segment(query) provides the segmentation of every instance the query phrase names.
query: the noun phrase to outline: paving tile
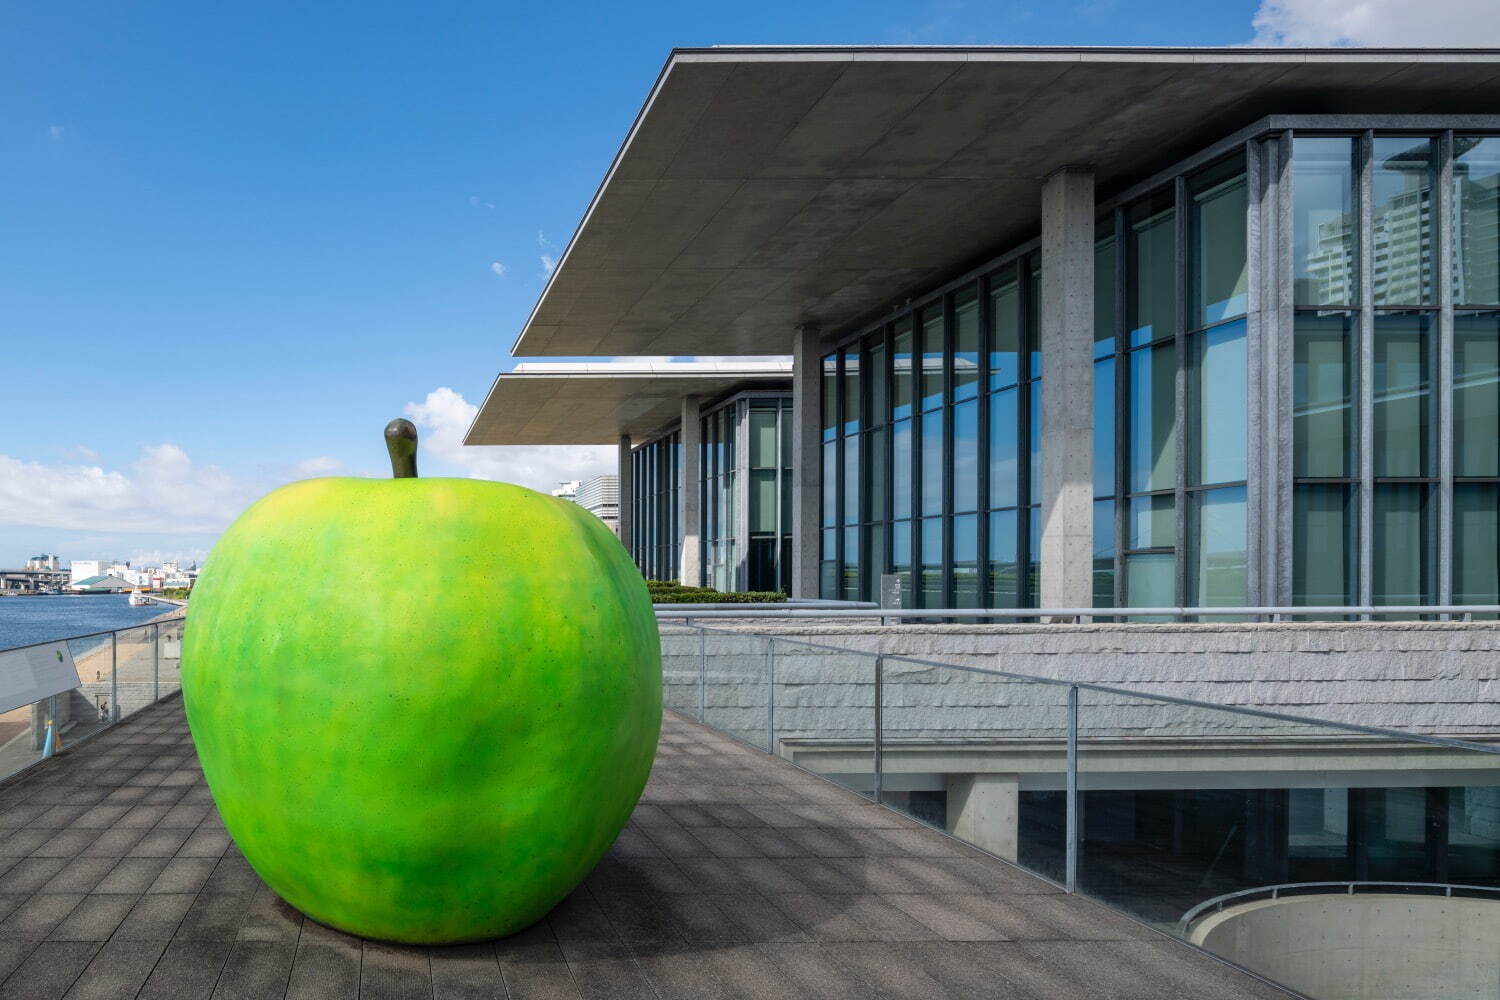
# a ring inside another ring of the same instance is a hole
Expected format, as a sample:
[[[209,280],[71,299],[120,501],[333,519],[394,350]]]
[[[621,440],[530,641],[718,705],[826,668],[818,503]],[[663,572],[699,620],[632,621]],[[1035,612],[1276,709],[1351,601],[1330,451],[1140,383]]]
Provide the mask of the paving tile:
[[[202,893],[197,895],[174,934],[174,940],[210,940],[217,941],[234,940],[251,902],[250,894],[224,894]]]
[[[164,941],[171,939],[196,898],[194,894],[188,893],[178,894],[148,893],[140,897],[113,935],[116,940]]]
[[[757,946],[757,950],[773,968],[794,985],[797,991],[796,996],[824,1000],[873,1000],[881,995],[846,965],[839,963],[819,944],[784,943]]]
[[[494,944],[503,982],[512,998],[535,1000],[578,1000],[581,996],[576,981],[548,922],[544,921]]]
[[[147,830],[116,828],[102,831],[99,836],[83,850],[82,856],[124,857],[146,834]]]
[[[90,963],[100,944],[92,942],[59,942],[47,941],[36,946],[26,958],[0,985],[0,1000],[52,1000],[63,997]]]
[[[284,941],[296,944],[306,918],[301,913],[284,901],[267,886],[259,885],[251,895],[251,900],[238,931],[238,939],[243,940]]]
[[[204,1000],[211,996],[232,946],[227,942],[173,941],[165,949],[140,991],[138,1000]]]
[[[50,832],[50,835],[31,852],[33,857],[52,857],[75,858],[81,853],[101,835],[102,831],[97,829],[63,829]]]
[[[175,857],[169,860],[147,891],[154,892],[195,892],[201,889],[212,874],[217,862],[211,859]]]
[[[143,856],[164,857],[174,857],[192,831],[184,829],[153,829],[143,832],[138,842],[127,852],[128,856],[139,857]]]
[[[357,1000],[359,993],[360,967],[362,944],[359,940],[307,920],[299,938],[286,989],[286,1000]]]
[[[0,924],[0,940],[43,940],[86,898],[81,893],[65,893],[43,894],[39,893],[30,897],[14,909]]]
[[[426,952],[422,949],[365,942],[360,973],[359,1000],[415,1000],[431,997],[431,967]]]
[[[104,878],[91,891],[95,893],[117,893],[138,894],[147,891],[157,878],[167,863],[167,859],[155,858],[124,858],[119,860]]]
[[[48,940],[103,942],[109,940],[119,925],[137,902],[137,897],[128,895],[87,895],[48,936]]]
[[[493,942],[427,949],[431,972],[432,1000],[507,1000],[508,993],[501,976]]]
[[[284,996],[296,949],[293,942],[240,941],[235,943],[226,960],[212,994],[213,1000],[279,1000]]]

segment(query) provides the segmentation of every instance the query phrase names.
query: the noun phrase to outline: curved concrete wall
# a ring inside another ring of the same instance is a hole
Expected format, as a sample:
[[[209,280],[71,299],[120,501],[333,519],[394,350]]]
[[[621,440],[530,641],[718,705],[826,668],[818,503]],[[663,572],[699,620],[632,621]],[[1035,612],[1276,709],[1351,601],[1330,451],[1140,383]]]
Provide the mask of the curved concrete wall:
[[[1395,894],[1348,894],[1334,893],[1249,902],[1201,919],[1193,929],[1190,940],[1214,953],[1319,1000],[1471,1000],[1495,997],[1500,989],[1500,900]]]

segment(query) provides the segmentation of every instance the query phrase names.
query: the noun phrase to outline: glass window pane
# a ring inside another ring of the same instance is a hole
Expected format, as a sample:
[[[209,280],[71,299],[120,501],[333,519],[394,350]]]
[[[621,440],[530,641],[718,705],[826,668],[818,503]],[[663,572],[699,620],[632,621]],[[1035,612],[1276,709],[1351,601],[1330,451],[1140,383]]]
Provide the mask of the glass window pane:
[[[837,476],[837,443],[829,441],[823,444],[822,478],[823,486],[822,525],[826,527],[835,525],[838,509]]]
[[[1500,604],[1500,485],[1492,483],[1457,483],[1453,489],[1453,570],[1452,598],[1455,604]]]
[[[1094,270],[1094,354],[1096,358],[1115,353],[1116,298],[1115,287],[1116,244],[1115,238],[1111,235],[1096,242]]]
[[[1113,607],[1114,603],[1115,553],[1115,504],[1113,500],[1095,501],[1093,508],[1093,606],[1098,607]]]
[[[793,444],[793,408],[791,399],[787,398],[782,401],[780,409],[781,414],[780,427],[781,440],[780,445],[780,455],[783,468],[792,468]]]
[[[1373,376],[1374,465],[1376,477],[1410,477],[1435,475],[1437,455],[1435,400],[1429,386],[1435,369],[1435,338],[1430,331],[1431,313],[1380,313],[1375,316]]]
[[[1127,248],[1127,327],[1131,346],[1142,345],[1174,334],[1176,326],[1176,297],[1175,213],[1171,205],[1171,194],[1149,199],[1132,208],[1129,214],[1129,242]]]
[[[1012,277],[992,279],[990,298],[990,315],[991,333],[989,359],[989,385],[992,390],[1015,384],[1019,379],[1019,353],[1021,345],[1020,300],[1018,283]]]
[[[1130,451],[1127,481],[1132,492],[1175,488],[1176,459],[1176,347],[1170,342],[1156,347],[1138,350],[1130,355],[1129,445]]]
[[[1194,554],[1188,565],[1192,574],[1187,601],[1200,606],[1234,607],[1247,605],[1248,567],[1246,533],[1246,487],[1231,487],[1197,492],[1191,495],[1193,514],[1190,536]]]
[[[1351,137],[1298,137],[1293,140],[1294,303],[1300,305],[1354,304],[1358,302],[1357,249],[1357,217],[1354,206],[1355,144]]]
[[[990,581],[989,607],[1000,608],[1019,608],[1019,576],[1017,558],[1017,511],[1009,510],[989,514],[988,556]]]
[[[867,432],[866,457],[867,466],[866,475],[862,488],[867,499],[868,508],[866,516],[868,520],[877,521],[884,519],[886,515],[887,497],[887,485],[885,479],[886,462],[885,439],[886,430],[882,428]]]
[[[865,370],[864,388],[867,396],[867,419],[870,426],[881,426],[888,421],[887,409],[888,405],[884,345],[877,336],[876,342],[867,349],[867,366]]]
[[[1012,507],[1017,505],[1018,473],[1017,459],[1019,430],[1017,408],[1018,390],[1014,388],[993,394],[990,401],[989,426],[989,503],[992,508]]]
[[[1374,488],[1372,536],[1373,562],[1372,603],[1404,605],[1436,603],[1435,490],[1430,484],[1401,484],[1377,483]]]
[[[843,585],[841,597],[845,600],[860,600],[860,565],[859,528],[852,526],[844,529],[844,558],[842,579]]]
[[[830,440],[837,434],[837,359],[834,354],[823,359],[822,396],[821,404],[823,436],[824,441]],[[714,414],[709,419],[717,422],[718,415]]]
[[[1500,313],[1457,313],[1454,318],[1453,362],[1454,366],[1453,418],[1454,426],[1454,473],[1459,476],[1500,476]]]
[[[1175,556],[1171,553],[1138,553],[1125,556],[1126,593],[1125,598],[1127,607],[1150,608],[1175,606]]]
[[[844,352],[843,361],[844,366],[843,385],[844,394],[842,415],[843,419],[843,431],[846,435],[855,433],[859,430],[861,410],[859,356],[858,349],[851,349]]]
[[[777,529],[778,500],[777,493],[777,472],[773,470],[755,470],[750,473],[749,508],[749,531],[759,533],[775,533]]]
[[[860,453],[858,436],[845,438],[843,452],[844,467],[843,498],[843,523],[848,524],[858,523],[860,519]]]
[[[906,608],[915,607],[912,583],[912,545],[913,541],[910,521],[899,521],[892,524],[891,562],[893,573],[901,579],[901,606]]]
[[[945,607],[946,601],[942,571],[943,561],[943,519],[933,517],[921,520],[921,552],[922,566],[920,581],[922,607],[937,608]]]
[[[892,518],[899,519],[910,517],[912,513],[912,454],[913,440],[911,420],[902,420],[893,425],[893,446],[892,469],[893,473],[892,508]]]
[[[913,338],[911,317],[907,316],[895,323],[893,343],[893,420],[911,416],[913,397]]]
[[[1113,358],[1107,358],[1095,363],[1093,393],[1093,488],[1095,496],[1112,496],[1115,491],[1115,461],[1116,457],[1115,436],[1115,362]]]
[[[1435,164],[1435,144],[1430,138],[1385,136],[1373,139],[1372,214],[1373,267],[1372,272],[1374,300],[1377,305],[1430,304],[1433,300],[1432,289],[1435,258],[1432,242],[1431,197]]]
[[[1040,502],[1042,489],[1041,474],[1041,454],[1040,447],[1042,427],[1042,381],[1030,382],[1028,394],[1030,400],[1029,443],[1030,460],[1029,465],[1029,502],[1034,505]]]
[[[752,407],[749,413],[750,454],[749,459],[752,468],[777,468],[777,410],[763,407]]]
[[[1028,355],[1028,367],[1026,377],[1036,379],[1043,375],[1043,359],[1040,348],[1040,254],[1036,253],[1028,257],[1022,264],[1023,272],[1026,276],[1025,315],[1023,329],[1023,335]]]
[[[1190,390],[1189,423],[1196,428],[1197,443],[1189,473],[1191,485],[1241,481],[1247,478],[1248,410],[1246,327],[1245,321],[1236,321],[1206,330],[1192,336],[1193,370],[1189,382]]]
[[[1298,314],[1295,325],[1293,386],[1294,406],[1294,475],[1298,477],[1341,477],[1355,474],[1355,337],[1351,315],[1344,313]]]
[[[838,599],[837,588],[836,529],[828,529],[821,532],[821,549],[819,581],[820,597],[827,599]],[[713,566],[715,558],[712,548],[706,565]]]
[[[1297,484],[1293,491],[1293,603],[1299,605],[1347,605],[1356,603],[1356,530],[1357,510],[1354,503],[1354,488],[1346,484]]]
[[[1192,299],[1189,324],[1195,328],[1246,313],[1248,304],[1247,187],[1242,162],[1237,160],[1206,172],[1190,182],[1190,243],[1188,288]]]
[[[1173,495],[1152,495],[1130,498],[1126,525],[1128,535],[1127,544],[1128,549],[1175,548],[1175,501]]]
[[[974,511],[978,505],[978,478],[980,461],[978,433],[979,427],[978,400],[970,400],[953,406],[953,447],[954,451],[953,466],[954,493],[953,508],[955,512]]]
[[[954,401],[975,397],[979,389],[980,337],[977,293],[973,286],[955,294],[954,301],[955,346],[954,351]]]
[[[943,514],[943,475],[945,462],[944,449],[944,411],[936,410],[923,414],[921,428],[921,502],[920,513],[925,516]]]
[[[953,518],[954,607],[970,608],[981,606],[978,579],[978,564],[977,515],[968,514]]]
[[[866,527],[865,534],[866,555],[864,566],[870,581],[870,599],[880,599],[877,589],[880,576],[890,572],[885,550],[886,532],[883,524]]]
[[[1454,245],[1454,301],[1459,304],[1480,305],[1500,305],[1500,137],[1455,136],[1453,173]]]
[[[941,303],[922,310],[922,408],[926,410],[939,406],[943,401],[943,371],[946,342]]]

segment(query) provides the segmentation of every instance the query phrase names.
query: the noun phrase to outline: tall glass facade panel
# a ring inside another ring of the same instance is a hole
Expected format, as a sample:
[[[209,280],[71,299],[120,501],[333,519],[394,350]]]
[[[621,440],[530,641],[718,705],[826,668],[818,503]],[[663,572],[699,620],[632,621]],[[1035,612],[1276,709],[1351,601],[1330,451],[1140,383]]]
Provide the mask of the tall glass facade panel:
[[[1500,136],[1488,137],[1459,135],[1454,137],[1453,187],[1454,303],[1470,306],[1500,305]]]
[[[648,579],[674,580],[678,577],[681,536],[680,526],[681,452],[680,434],[671,433],[634,449],[631,455],[633,489],[629,546],[639,568]]]
[[[1436,263],[1432,219],[1432,193],[1435,187],[1436,143],[1429,137],[1375,137],[1372,148],[1372,234],[1374,263],[1371,271],[1375,305],[1424,305],[1432,303]]]
[[[1294,301],[1297,306],[1348,305],[1358,303],[1358,219],[1355,194],[1356,142],[1353,137],[1298,137],[1293,140],[1293,251]]]

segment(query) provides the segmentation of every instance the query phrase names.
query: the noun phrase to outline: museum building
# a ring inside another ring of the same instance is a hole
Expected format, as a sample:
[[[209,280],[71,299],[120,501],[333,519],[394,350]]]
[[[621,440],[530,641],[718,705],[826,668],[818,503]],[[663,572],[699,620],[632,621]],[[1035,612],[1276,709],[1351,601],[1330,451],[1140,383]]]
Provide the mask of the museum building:
[[[619,444],[622,531],[645,575],[732,590],[781,590],[802,597],[878,600],[880,577],[895,574],[907,608],[1500,604],[1500,79],[1500,54],[1491,51],[935,48],[716,48],[673,51],[513,349],[515,357],[612,357],[612,363],[527,363],[497,377],[466,444]]]

